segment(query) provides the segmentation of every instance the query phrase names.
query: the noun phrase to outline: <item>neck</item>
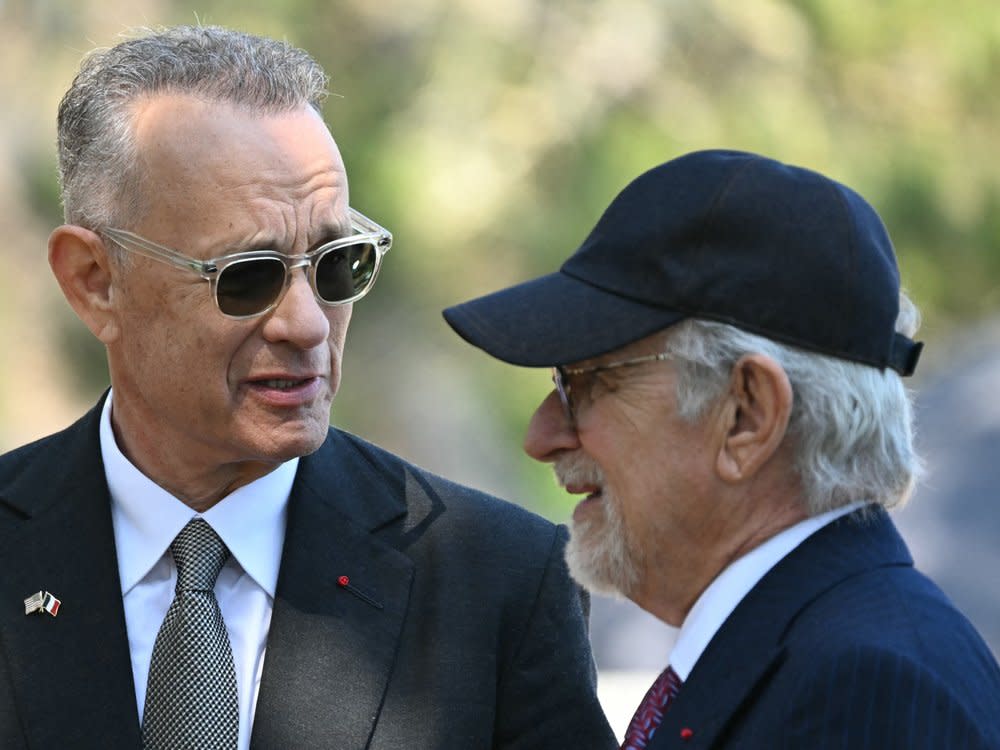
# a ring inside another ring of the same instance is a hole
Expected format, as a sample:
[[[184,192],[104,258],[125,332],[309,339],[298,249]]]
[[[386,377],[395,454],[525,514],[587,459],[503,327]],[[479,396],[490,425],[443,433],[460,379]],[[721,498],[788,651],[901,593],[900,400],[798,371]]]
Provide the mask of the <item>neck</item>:
[[[149,438],[148,434],[142,431],[131,431],[117,419],[117,413],[113,408],[111,423],[117,447],[128,460],[147,477],[182,502],[198,512],[205,512],[237,489],[250,483],[276,469],[281,462],[247,461],[213,465],[180,455],[164,442]]]
[[[774,492],[761,496],[755,501],[748,497],[732,503],[728,500],[717,501],[716,507],[726,511],[726,521],[723,525],[709,524],[682,534],[645,561],[638,586],[629,597],[638,605],[666,623],[678,627],[682,624],[696,601],[714,580],[730,565],[782,531],[807,518],[804,501],[797,491],[789,491],[790,487],[775,488]],[[733,513],[735,508],[744,508],[744,513]]]

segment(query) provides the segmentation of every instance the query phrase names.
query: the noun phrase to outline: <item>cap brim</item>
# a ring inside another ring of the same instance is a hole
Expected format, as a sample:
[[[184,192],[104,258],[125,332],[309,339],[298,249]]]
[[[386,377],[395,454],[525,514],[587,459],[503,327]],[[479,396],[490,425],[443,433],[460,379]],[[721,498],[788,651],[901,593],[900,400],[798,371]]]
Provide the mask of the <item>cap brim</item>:
[[[465,340],[499,359],[512,364],[531,367],[540,367],[574,363],[607,353],[676,323],[686,316],[680,313],[638,302],[610,293],[560,271],[445,309],[443,315],[451,327]]]

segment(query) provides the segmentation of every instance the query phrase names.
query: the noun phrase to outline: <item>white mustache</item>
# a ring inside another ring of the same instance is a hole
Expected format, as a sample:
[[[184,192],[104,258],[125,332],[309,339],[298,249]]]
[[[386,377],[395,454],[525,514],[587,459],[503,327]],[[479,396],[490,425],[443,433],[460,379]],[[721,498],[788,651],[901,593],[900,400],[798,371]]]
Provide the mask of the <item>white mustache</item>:
[[[569,484],[579,484],[603,486],[604,482],[603,473],[598,465],[581,454],[564,454],[555,461],[553,468],[557,481],[562,488]]]

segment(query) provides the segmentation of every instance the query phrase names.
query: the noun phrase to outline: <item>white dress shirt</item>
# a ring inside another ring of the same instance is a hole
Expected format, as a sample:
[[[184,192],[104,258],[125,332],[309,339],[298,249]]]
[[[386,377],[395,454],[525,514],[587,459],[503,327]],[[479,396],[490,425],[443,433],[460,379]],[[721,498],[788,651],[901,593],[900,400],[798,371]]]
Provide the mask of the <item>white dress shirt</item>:
[[[239,749],[248,750],[284,538],[287,504],[299,459],[290,460],[263,477],[234,491],[200,515],[140,472],[119,450],[111,425],[112,394],[108,395],[101,418],[100,439],[103,462],[112,500],[112,518],[138,711],[142,721],[150,660],[157,633],[174,595],[176,568],[168,546],[190,519],[201,516],[218,533],[232,554],[221,571],[214,589],[228,632],[235,661],[239,706]]]
[[[812,534],[837,519],[865,505],[859,502],[802,521],[784,530],[736,560],[723,570],[702,593],[690,610],[681,627],[668,661],[682,681],[686,681],[708,644],[741,601],[768,572]]]

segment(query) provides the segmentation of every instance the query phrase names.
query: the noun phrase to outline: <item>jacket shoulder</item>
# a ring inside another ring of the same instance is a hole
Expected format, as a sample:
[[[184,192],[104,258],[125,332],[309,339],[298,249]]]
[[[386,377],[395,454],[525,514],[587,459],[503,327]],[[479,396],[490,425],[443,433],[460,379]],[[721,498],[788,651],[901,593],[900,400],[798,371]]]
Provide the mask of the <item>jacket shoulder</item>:
[[[405,498],[408,512],[424,517],[428,512],[427,503],[435,507],[430,511],[443,523],[437,524],[453,533],[458,528],[474,526],[480,542],[486,541],[485,531],[493,531],[506,537],[510,535],[523,535],[528,539],[544,539],[550,545],[556,536],[565,534],[565,530],[543,517],[516,504],[475,488],[464,485],[436,474],[346,431],[331,428],[331,440],[357,453],[384,482],[388,483],[397,495]]]
[[[88,433],[89,429],[96,427],[94,410],[65,429],[16,448],[0,456],[0,499],[13,492],[24,482],[32,483],[50,476],[54,467],[69,460],[80,447],[80,438]]]
[[[932,581],[910,566],[895,566],[872,570],[842,582],[812,603],[801,615],[788,633],[785,669],[799,675],[792,692],[806,704],[824,705],[827,719],[835,715],[847,726],[853,717],[875,710],[880,727],[897,734],[875,742],[872,746],[917,748],[945,746],[948,738],[967,737],[955,746],[995,747],[1000,738],[1000,671],[988,647],[967,619]],[[934,719],[942,715],[950,717],[945,723]],[[865,726],[864,732],[875,732],[874,726]],[[916,725],[909,717],[913,716],[922,717]]]

